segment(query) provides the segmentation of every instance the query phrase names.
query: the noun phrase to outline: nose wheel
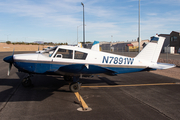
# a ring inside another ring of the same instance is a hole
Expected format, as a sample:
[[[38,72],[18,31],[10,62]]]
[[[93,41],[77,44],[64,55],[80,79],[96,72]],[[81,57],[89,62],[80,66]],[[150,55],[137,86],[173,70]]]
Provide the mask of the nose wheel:
[[[32,76],[27,76],[29,77],[25,77],[22,81],[22,85],[25,87],[29,87],[33,86],[32,82],[30,78]]]

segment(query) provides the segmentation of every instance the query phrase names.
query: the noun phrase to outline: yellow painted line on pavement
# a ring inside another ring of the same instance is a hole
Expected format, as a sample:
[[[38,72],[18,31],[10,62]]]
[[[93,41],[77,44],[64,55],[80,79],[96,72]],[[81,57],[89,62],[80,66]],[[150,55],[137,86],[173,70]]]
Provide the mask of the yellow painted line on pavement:
[[[82,105],[83,109],[87,109],[89,107],[87,105],[79,93],[80,92],[76,92],[73,94],[75,94],[77,98],[81,105]]]
[[[165,85],[173,85],[177,83],[155,83],[153,84],[137,84],[123,85],[113,85],[99,86],[80,86],[85,88],[89,87],[87,88],[95,88],[100,87],[98,88],[103,87],[127,87],[140,86],[152,86]]]

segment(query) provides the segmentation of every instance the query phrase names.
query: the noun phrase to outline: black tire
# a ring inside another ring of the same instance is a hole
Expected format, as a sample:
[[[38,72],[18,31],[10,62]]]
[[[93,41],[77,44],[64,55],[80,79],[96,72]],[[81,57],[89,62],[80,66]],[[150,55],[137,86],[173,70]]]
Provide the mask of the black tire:
[[[29,87],[33,84],[32,83],[30,78],[24,78],[22,81],[22,85],[25,87]]]
[[[79,83],[71,83],[69,86],[70,91],[74,92],[78,92],[80,90],[81,86]]]
[[[64,76],[64,80],[68,82],[72,82],[73,81],[73,77],[71,76]]]

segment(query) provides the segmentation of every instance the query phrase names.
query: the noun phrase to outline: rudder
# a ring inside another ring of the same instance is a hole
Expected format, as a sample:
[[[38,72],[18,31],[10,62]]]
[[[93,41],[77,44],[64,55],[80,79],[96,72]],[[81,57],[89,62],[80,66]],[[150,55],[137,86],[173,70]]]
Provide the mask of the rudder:
[[[164,37],[153,37],[151,40],[145,47],[135,58],[136,59],[141,59],[147,61],[147,62],[156,63],[159,57],[162,47],[163,44],[165,39]]]

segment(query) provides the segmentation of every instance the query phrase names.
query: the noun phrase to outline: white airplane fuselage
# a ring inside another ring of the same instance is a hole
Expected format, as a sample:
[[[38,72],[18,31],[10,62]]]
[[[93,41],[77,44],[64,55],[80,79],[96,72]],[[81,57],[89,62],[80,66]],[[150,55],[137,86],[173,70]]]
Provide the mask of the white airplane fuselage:
[[[59,73],[63,75],[68,74],[74,75],[85,74],[99,74],[103,73],[113,75],[123,73],[136,72],[144,70],[148,67],[147,63],[141,60],[141,61],[137,59],[119,55],[98,51],[94,51],[89,49],[81,48],[69,46],[58,46],[54,52],[51,56],[43,54],[18,54],[13,56],[14,62],[14,66],[20,70],[26,72],[30,73],[47,74],[53,74],[53,73],[57,74]],[[56,53],[59,49],[67,50],[72,51],[72,53],[71,58],[63,58],[63,56],[57,57]],[[87,54],[85,59],[76,59],[75,54],[76,51],[81,52]],[[63,67],[64,65],[64,69],[60,70],[59,69]]]
[[[71,81],[70,88],[71,91],[77,91],[80,89],[80,85],[77,83],[80,76],[87,75],[98,74],[115,75],[125,73],[138,72],[143,71],[147,71],[159,69],[166,69],[171,68],[176,66],[172,64],[161,63],[157,63],[163,43],[165,38],[161,37],[153,37],[149,43],[146,46],[137,56],[133,58],[125,56],[108,53],[99,51],[97,46],[92,47],[92,49],[81,48],[72,46],[57,46],[47,51],[42,53],[22,54],[18,54],[6,57],[4,61],[9,63],[9,67],[8,74],[9,75],[12,64],[21,72],[25,72],[29,74],[50,74],[63,75],[66,81]],[[31,85],[30,77],[26,77],[22,82],[25,87]]]
[[[158,38],[154,38],[159,40],[156,42],[150,42],[143,50],[143,51],[134,58],[99,51],[71,46],[57,46],[55,47],[51,50],[47,52],[40,54],[18,54],[13,56],[13,61],[14,59],[13,65],[21,71],[29,73],[46,74],[56,74],[67,75],[78,76],[82,74],[102,74],[102,73],[110,75],[114,75],[124,73],[136,72],[150,70],[161,69],[165,69],[169,68],[174,67],[174,65],[166,64],[162,64],[157,63],[157,62],[163,42],[164,42],[164,38],[160,37]]]

